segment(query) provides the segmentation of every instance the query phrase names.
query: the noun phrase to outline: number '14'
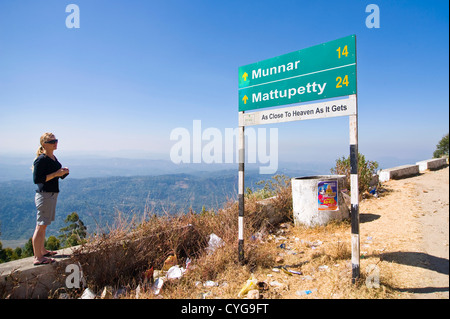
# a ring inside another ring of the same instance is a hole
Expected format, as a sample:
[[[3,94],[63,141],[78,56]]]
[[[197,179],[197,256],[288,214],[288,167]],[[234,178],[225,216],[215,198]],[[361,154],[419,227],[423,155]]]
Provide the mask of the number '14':
[[[338,58],[340,59],[342,54],[343,56],[347,57],[348,55],[348,50],[347,45],[345,45],[341,53],[341,47],[340,47],[336,50],[338,53]]]

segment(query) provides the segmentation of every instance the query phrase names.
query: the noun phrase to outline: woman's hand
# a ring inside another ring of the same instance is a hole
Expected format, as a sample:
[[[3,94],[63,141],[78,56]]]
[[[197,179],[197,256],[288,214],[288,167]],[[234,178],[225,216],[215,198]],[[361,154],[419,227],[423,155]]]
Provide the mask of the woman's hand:
[[[66,167],[65,167],[58,170],[53,173],[47,175],[46,178],[46,182],[52,179],[57,177],[61,177],[65,175],[69,174],[69,169]]]
[[[56,173],[58,174],[55,176],[60,177],[61,177],[69,173],[69,169],[66,167],[59,169]]]

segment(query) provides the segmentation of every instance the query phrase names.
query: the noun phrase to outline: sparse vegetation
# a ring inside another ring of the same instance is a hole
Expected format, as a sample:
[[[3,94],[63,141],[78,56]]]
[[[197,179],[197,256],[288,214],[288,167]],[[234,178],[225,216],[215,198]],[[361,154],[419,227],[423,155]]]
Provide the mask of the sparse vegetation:
[[[175,216],[153,216],[144,221],[117,219],[116,224],[112,226],[107,235],[101,235],[93,237],[77,252],[75,257],[81,264],[90,284],[98,290],[105,285],[122,284],[132,282],[139,282],[140,276],[148,268],[161,269],[166,258],[171,254],[176,255],[179,264],[183,266],[187,258],[195,260],[190,277],[200,281],[215,280],[218,275],[230,267],[237,267],[236,251],[237,253],[238,211],[237,203],[230,201],[217,212],[208,212],[204,210],[199,215],[192,212]],[[257,202],[260,196],[248,196],[246,203],[245,233],[247,238],[260,231],[267,232],[273,225],[263,224],[259,221],[258,206]],[[251,267],[255,267],[272,264],[273,258],[257,248],[256,241],[247,240],[245,246],[245,254],[246,264]],[[208,244],[207,237],[213,233],[220,237],[226,243],[217,253],[209,255],[204,251]],[[281,195],[274,205],[282,205]]]
[[[149,214],[146,220],[119,218],[106,235],[98,235],[90,238],[75,254],[74,259],[80,263],[88,286],[99,294],[104,286],[127,287],[127,293],[121,298],[135,298],[138,284],[140,288],[139,298],[234,298],[251,275],[264,282],[280,282],[278,287],[271,286],[260,293],[267,299],[298,298],[294,292],[317,287],[321,287],[312,298],[390,298],[394,297],[387,278],[381,289],[368,289],[364,284],[365,272],[357,285],[351,284],[349,221],[333,222],[326,226],[311,228],[293,227],[291,222],[292,206],[290,183],[288,177],[278,176],[263,183],[267,187],[255,192],[247,192],[245,209],[245,265],[239,264],[237,259],[238,203],[229,200],[218,212],[203,210],[199,215],[192,212],[175,216],[157,216]],[[160,270],[169,255],[176,255],[177,264],[184,267],[188,257],[192,261],[186,273],[179,279],[166,281],[160,294],[155,295],[149,286],[145,286],[142,275],[149,269]],[[275,225],[261,221],[262,204],[260,199],[269,197],[275,210],[285,212],[285,219]],[[208,237],[213,232],[225,242],[211,254],[207,253]],[[302,271],[302,276],[284,273],[287,269]],[[215,287],[206,287],[202,284],[208,281],[214,281]]]
[[[371,181],[373,176],[376,172],[379,166],[378,162],[366,160],[364,155],[358,152],[358,174],[359,194],[362,194],[369,189],[369,185]],[[350,189],[350,180],[351,170],[350,161],[350,157],[343,157],[336,160],[336,166],[330,170],[332,174],[342,175],[346,175],[345,186],[346,188]]]

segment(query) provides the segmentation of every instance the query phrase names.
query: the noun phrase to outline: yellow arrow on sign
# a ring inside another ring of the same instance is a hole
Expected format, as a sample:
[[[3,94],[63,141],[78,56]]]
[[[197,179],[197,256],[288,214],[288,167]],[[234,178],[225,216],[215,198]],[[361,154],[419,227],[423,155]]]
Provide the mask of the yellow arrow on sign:
[[[245,72],[242,76],[244,79],[245,82],[246,80],[248,76],[249,75]]]
[[[245,95],[242,100],[244,101],[244,104],[246,104],[246,103],[248,99],[249,98]]]

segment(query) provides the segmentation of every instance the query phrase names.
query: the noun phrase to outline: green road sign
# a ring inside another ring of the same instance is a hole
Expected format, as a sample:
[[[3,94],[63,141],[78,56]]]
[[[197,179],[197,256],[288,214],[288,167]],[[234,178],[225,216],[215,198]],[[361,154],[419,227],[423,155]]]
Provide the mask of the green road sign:
[[[356,94],[356,46],[355,35],[353,35],[280,56],[244,66],[239,68],[239,111],[249,110],[322,99],[353,94]]]

